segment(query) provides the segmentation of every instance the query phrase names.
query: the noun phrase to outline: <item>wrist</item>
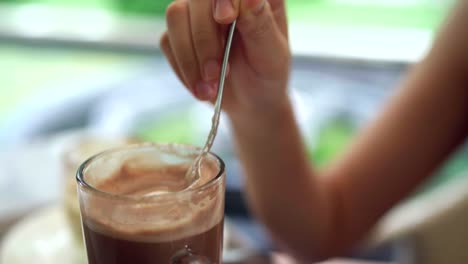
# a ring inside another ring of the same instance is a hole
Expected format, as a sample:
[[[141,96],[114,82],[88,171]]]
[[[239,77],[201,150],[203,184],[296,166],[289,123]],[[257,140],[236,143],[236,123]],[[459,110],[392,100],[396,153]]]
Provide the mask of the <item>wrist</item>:
[[[260,104],[255,106],[249,107],[240,107],[234,110],[227,112],[227,114],[234,128],[239,127],[243,129],[248,129],[269,128],[273,128],[279,124],[283,119],[290,119],[294,115],[291,102],[289,96],[285,95],[278,100],[273,103],[265,104]]]

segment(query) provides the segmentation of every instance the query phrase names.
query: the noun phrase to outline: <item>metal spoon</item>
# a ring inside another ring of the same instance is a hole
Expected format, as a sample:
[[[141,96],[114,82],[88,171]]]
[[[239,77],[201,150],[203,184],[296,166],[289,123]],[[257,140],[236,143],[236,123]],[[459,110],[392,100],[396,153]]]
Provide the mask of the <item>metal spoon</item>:
[[[200,171],[200,164],[203,156],[209,153],[216,137],[218,129],[221,112],[222,102],[228,63],[231,47],[236,25],[237,19],[231,24],[227,38],[220,76],[218,86],[218,91],[216,100],[214,106],[214,114],[212,118],[212,126],[206,142],[201,152],[197,157],[186,174],[186,177],[189,181],[190,186],[198,179]],[[198,174],[196,173],[198,170]]]

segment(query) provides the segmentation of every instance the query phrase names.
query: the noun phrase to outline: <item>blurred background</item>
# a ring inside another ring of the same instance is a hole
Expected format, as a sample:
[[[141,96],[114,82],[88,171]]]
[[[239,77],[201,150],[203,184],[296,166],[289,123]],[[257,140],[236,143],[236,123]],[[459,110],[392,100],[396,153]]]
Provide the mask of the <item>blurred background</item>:
[[[64,177],[73,177],[62,172],[63,153],[72,148],[79,138],[90,137],[102,139],[131,137],[146,141],[202,144],[209,130],[212,107],[192,99],[179,83],[158,49],[159,37],[165,29],[164,11],[170,0],[0,0],[0,172],[0,233],[11,231],[20,220],[41,208],[60,203],[63,196]],[[454,1],[443,0],[287,0],[294,63],[291,84],[291,93],[311,160],[320,166],[324,165],[344,148],[356,132],[376,115],[386,99],[391,95],[408,68],[426,54],[438,29]],[[468,168],[468,147],[462,147],[414,196],[390,213],[376,229],[372,250],[356,251],[356,257],[371,259],[421,262],[434,249],[432,233],[437,233],[437,241],[444,241],[436,230],[458,227],[451,220],[468,219],[453,212],[460,206],[468,209],[468,199],[464,199],[466,192]],[[259,250],[271,249],[271,245],[261,228],[250,217],[242,196],[242,173],[234,152],[228,126],[225,119],[214,149],[226,162],[229,169],[226,212],[234,226]],[[468,261],[466,253],[455,252],[456,256]],[[455,229],[446,239],[452,239],[461,230]],[[11,254],[13,246],[7,246],[3,254]]]

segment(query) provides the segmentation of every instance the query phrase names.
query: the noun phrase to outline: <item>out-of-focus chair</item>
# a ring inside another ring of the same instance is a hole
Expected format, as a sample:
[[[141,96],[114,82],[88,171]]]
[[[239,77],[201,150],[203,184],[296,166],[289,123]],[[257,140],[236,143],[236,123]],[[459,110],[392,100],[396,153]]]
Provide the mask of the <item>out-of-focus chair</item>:
[[[425,194],[421,194],[398,206],[382,219],[376,228],[369,241],[370,245],[377,245],[392,241],[400,241],[396,253],[399,263],[406,264],[418,263],[431,264],[464,263],[468,263],[468,171],[450,181],[442,184]]]

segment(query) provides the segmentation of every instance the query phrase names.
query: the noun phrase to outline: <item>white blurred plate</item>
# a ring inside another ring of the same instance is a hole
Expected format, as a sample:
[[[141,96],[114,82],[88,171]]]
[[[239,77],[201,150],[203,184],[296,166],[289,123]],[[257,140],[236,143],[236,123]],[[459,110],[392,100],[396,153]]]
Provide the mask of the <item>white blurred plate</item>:
[[[27,217],[10,230],[3,242],[0,252],[0,259],[2,264],[20,264],[35,263],[48,264],[63,263],[76,264],[85,263],[80,248],[73,240],[71,231],[67,226],[65,215],[60,207],[51,207],[39,211]]]

